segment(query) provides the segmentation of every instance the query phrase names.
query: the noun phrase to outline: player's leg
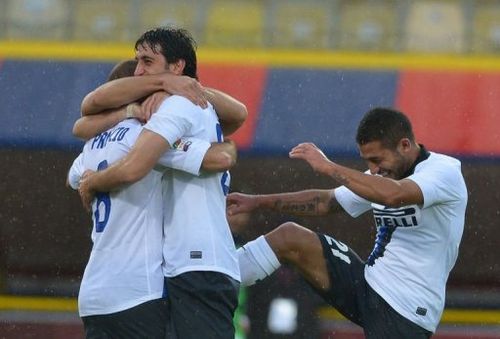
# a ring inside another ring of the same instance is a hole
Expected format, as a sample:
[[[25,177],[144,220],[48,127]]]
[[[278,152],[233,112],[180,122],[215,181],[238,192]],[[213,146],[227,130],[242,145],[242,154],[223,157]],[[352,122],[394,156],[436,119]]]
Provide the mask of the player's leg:
[[[293,265],[301,274],[304,278],[316,288],[326,290],[330,287],[330,283],[321,243],[316,233],[293,222],[288,222],[281,225],[273,231],[246,244],[238,250],[238,253],[243,285],[251,285],[257,281],[263,279],[279,268],[280,263],[287,263]]]
[[[167,283],[170,302],[170,313],[175,334],[177,339],[196,339],[200,338],[215,339],[234,339],[235,330],[233,323],[234,312],[238,303],[239,282],[222,273],[206,271],[195,271],[181,274],[175,277],[167,278]]]
[[[360,303],[365,298],[366,282],[364,278],[364,264],[356,253],[343,243],[329,236],[316,233],[293,222],[286,222],[271,232],[248,243],[238,250],[238,256],[243,285],[249,285],[268,276],[279,267],[279,263],[287,263],[295,267],[311,286],[328,302],[348,318],[361,325],[362,317]]]
[[[304,227],[292,222],[288,222],[283,224],[265,236],[267,241],[281,263],[292,265],[315,289],[328,290],[330,286],[330,281],[321,243],[316,233]]]

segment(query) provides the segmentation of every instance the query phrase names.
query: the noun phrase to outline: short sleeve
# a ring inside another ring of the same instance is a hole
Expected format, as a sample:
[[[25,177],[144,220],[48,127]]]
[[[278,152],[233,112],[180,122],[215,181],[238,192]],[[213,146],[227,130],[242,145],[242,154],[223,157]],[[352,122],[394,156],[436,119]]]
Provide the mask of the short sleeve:
[[[162,136],[171,146],[188,132],[195,122],[197,110],[196,109],[197,107],[187,99],[183,97],[174,95],[164,100],[155,114],[153,114],[151,118],[144,127]]]
[[[158,164],[167,167],[182,171],[198,176],[200,172],[204,156],[210,147],[211,143],[202,139],[192,138],[182,138],[172,144],[172,148],[163,154],[161,158],[159,159]]]
[[[83,159],[83,153],[80,153],[79,155],[74,161],[68,173],[68,182],[71,188],[76,189],[74,190],[78,189],[79,185],[80,179],[84,172]]]
[[[433,164],[422,164],[422,167],[416,169],[415,173],[408,177],[408,178],[416,183],[421,190],[424,198],[423,209],[433,205],[449,201],[461,200],[467,194],[463,177],[461,173],[460,162],[454,158],[450,160],[437,162]]]
[[[372,208],[371,203],[367,200],[357,195],[346,187],[344,185],[339,187],[335,188],[333,193],[337,201],[347,213],[353,217],[357,217],[364,213]]]

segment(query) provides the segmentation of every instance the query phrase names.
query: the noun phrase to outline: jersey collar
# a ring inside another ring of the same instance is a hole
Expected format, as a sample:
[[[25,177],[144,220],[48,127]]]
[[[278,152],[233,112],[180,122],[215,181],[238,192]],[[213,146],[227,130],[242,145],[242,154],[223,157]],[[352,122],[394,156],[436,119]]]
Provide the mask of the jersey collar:
[[[427,150],[423,144],[419,144],[420,148],[420,151],[418,156],[414,163],[412,165],[404,175],[403,178],[405,178],[413,174],[417,165],[421,162],[427,160],[430,155],[430,152],[428,151]]]

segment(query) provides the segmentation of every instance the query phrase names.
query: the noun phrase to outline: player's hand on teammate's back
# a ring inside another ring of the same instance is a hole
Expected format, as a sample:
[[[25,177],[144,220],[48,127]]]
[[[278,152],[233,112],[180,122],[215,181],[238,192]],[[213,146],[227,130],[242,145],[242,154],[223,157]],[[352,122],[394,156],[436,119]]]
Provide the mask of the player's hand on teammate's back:
[[[166,92],[176,95],[179,95],[185,97],[191,101],[196,105],[200,106],[204,109],[208,107],[207,100],[204,94],[204,89],[202,85],[195,79],[188,76],[182,76],[174,75],[171,73],[164,73],[163,78],[164,76],[164,88]]]
[[[329,170],[332,163],[325,155],[315,144],[311,143],[301,143],[293,148],[289,153],[289,157],[293,159],[301,159],[307,161],[314,171],[327,175],[329,175]]]
[[[149,96],[142,102],[141,107],[141,117],[139,120],[143,122],[148,122],[151,117],[151,115],[157,111],[162,103],[166,98],[171,95],[164,91],[159,91],[154,93]]]
[[[91,205],[95,194],[96,193],[89,189],[89,179],[95,172],[91,170],[86,170],[83,174],[81,178],[78,190],[82,203],[84,207],[87,211],[91,211]]]
[[[254,211],[253,210],[259,207],[255,196],[246,194],[238,193],[230,193],[227,198],[227,214],[230,216],[242,213]]]
[[[126,110],[127,114],[127,118],[134,118],[138,120],[142,123],[146,123],[147,122],[146,115],[143,113],[142,108],[140,104],[136,102],[134,102],[127,105]]]

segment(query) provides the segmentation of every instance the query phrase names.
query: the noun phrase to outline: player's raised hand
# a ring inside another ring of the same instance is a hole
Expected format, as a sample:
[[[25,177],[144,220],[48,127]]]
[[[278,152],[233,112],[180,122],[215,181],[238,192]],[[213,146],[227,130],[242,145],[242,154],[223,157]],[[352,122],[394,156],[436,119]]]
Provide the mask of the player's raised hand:
[[[314,171],[318,172],[322,174],[329,175],[332,163],[325,155],[315,144],[311,143],[301,143],[293,148],[289,153],[289,157],[293,159],[301,159],[307,161]]]
[[[202,85],[195,79],[188,76],[180,76],[169,73],[164,73],[162,76],[164,80],[163,83],[164,83],[163,87],[165,91],[171,94],[178,95],[185,97],[191,101],[195,104],[203,108],[208,108],[207,100],[204,94],[204,89]]]
[[[81,178],[78,190],[83,206],[87,211],[91,211],[91,206],[93,198],[94,200],[95,193],[94,191],[90,189],[90,185],[89,185],[91,177],[95,172],[90,170],[86,170],[83,174]]]
[[[242,213],[250,212],[258,207],[257,197],[253,195],[244,194],[240,193],[230,193],[227,198],[227,214],[230,216]]]

